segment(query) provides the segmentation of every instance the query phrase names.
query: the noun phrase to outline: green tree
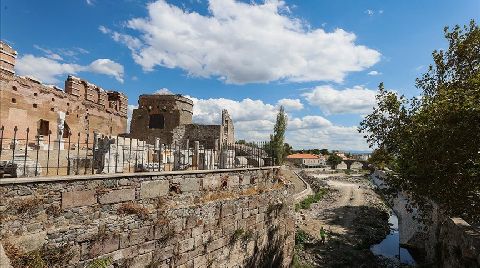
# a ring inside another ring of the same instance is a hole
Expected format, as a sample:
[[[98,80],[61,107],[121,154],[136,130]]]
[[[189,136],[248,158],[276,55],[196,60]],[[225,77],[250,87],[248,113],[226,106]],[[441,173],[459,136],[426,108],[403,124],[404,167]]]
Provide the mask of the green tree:
[[[328,155],[329,155],[329,153],[328,149],[321,149],[320,152],[320,154],[325,155],[323,156]]]
[[[369,163],[375,166],[375,167],[379,169],[384,169],[386,166],[390,169],[394,169],[394,159],[391,155],[386,152],[386,150],[382,148],[374,149],[368,161]]]
[[[287,156],[293,153],[293,149],[292,146],[287,143],[284,143],[284,156],[283,156],[285,160],[286,156]]]
[[[360,124],[359,131],[363,132],[371,147],[381,148],[385,154],[391,156],[395,164],[394,168],[398,176],[393,176],[392,182],[402,189],[410,191],[419,203],[426,198],[434,200],[453,216],[460,216],[475,221],[480,221],[480,66],[480,30],[473,20],[467,27],[456,26],[451,30],[446,26],[444,33],[449,45],[446,51],[441,50],[432,52],[434,64],[429,67],[428,71],[416,80],[416,86],[423,91],[420,97],[408,100],[394,92],[386,91],[380,83],[377,99],[377,106]]]
[[[285,135],[287,124],[287,117],[283,106],[280,106],[280,108],[276,118],[276,122],[274,128],[274,132],[271,136],[271,144],[273,151],[276,164],[282,164],[284,160],[285,154],[285,148],[284,143]]]
[[[337,166],[341,163],[343,159],[339,156],[336,154],[331,154],[327,159],[326,163],[332,167],[332,169],[336,169]]]

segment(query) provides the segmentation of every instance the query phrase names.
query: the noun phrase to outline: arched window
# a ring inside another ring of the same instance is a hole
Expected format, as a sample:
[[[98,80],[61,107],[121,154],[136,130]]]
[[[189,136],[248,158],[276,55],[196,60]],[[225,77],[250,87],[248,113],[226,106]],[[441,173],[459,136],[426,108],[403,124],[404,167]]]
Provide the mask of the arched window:
[[[164,116],[161,114],[151,114],[149,117],[149,128],[152,129],[162,129],[165,127]]]

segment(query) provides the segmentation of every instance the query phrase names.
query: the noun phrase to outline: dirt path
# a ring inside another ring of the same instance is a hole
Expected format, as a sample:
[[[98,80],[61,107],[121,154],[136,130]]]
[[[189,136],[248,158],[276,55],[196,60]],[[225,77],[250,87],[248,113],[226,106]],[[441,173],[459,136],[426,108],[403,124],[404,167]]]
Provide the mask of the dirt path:
[[[375,262],[375,258],[369,250],[370,245],[379,242],[388,231],[388,216],[386,208],[381,199],[373,190],[370,183],[363,178],[334,174],[336,175],[315,175],[308,179],[314,184],[322,184],[330,190],[327,196],[316,204],[312,204],[309,210],[301,210],[297,212],[297,227],[312,237],[311,241],[305,244],[304,250],[300,255],[309,263],[317,267],[338,267],[338,265],[348,267],[350,259],[358,264]],[[327,230],[327,241],[326,245],[321,245],[319,231],[321,227]],[[350,267],[361,267],[354,265]]]

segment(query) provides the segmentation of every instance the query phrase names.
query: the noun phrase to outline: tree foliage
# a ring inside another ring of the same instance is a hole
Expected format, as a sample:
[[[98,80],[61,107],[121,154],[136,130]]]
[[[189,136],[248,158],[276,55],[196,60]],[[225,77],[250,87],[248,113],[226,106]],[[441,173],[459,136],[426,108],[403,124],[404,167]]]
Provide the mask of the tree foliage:
[[[331,154],[327,159],[326,163],[332,167],[332,169],[334,169],[341,163],[343,159],[339,156],[336,154]]]
[[[276,164],[282,164],[286,155],[285,152],[285,147],[284,143],[287,124],[287,116],[283,106],[280,106],[280,108],[276,118],[276,122],[274,128],[274,132],[271,136],[271,146],[273,147],[273,151]]]
[[[384,157],[391,157],[394,168],[398,175],[396,182],[398,186],[415,194],[418,200],[426,197],[435,201],[452,214],[476,221],[480,219],[480,30],[473,20],[466,27],[455,26],[451,31],[447,26],[444,31],[448,44],[448,50],[436,50],[432,53],[434,64],[429,66],[428,71],[416,80],[416,86],[422,90],[422,96],[408,100],[405,97],[384,89],[383,83],[379,85],[377,97],[377,107],[360,124],[359,131],[364,133],[369,145],[381,151]]]

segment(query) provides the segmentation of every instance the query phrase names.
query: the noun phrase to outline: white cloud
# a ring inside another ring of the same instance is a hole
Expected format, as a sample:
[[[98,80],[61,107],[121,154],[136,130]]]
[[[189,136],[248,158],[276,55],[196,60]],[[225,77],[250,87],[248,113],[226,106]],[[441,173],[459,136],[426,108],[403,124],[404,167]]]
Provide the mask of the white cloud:
[[[364,12],[370,16],[373,16],[375,12],[372,10],[368,9]]]
[[[367,74],[373,76],[381,75],[383,73],[374,70],[372,71],[371,71]]]
[[[55,53],[51,50],[43,48],[37,45],[34,45],[34,49],[35,48],[45,53],[47,58],[54,60],[58,60],[59,61],[63,60],[63,59],[59,54]]]
[[[337,90],[329,85],[322,86],[318,86],[309,92],[302,94],[311,105],[317,105],[326,114],[343,114],[348,113],[357,114],[364,114],[370,112],[375,103],[375,99],[376,91],[367,89],[360,86],[356,86],[352,88],[348,88],[343,90]]]
[[[75,74],[79,72],[85,70],[83,66],[76,64],[59,63],[58,61],[54,60],[44,57],[36,57],[32,55],[28,54],[18,58],[15,68],[18,74],[32,76],[46,83],[57,83],[61,81],[56,78],[60,75],[71,74]]]
[[[227,108],[234,122],[236,139],[243,139],[251,141],[267,141],[273,130],[276,118],[277,108],[273,105],[266,103],[261,100],[244,99],[240,101],[222,98],[212,99],[199,99],[190,97],[194,102],[193,117],[194,123],[205,124],[219,124],[221,119],[221,110]],[[286,136],[286,141],[297,148],[325,148],[347,150],[366,150],[368,147],[361,134],[358,133],[356,126],[345,127],[336,125],[324,117],[316,115],[307,115],[300,118],[295,118],[288,115],[288,122]]]
[[[130,128],[131,120],[133,114],[133,110],[138,108],[138,105],[133,105],[129,104],[127,107],[127,130],[128,134],[130,132]]]
[[[160,95],[169,95],[174,94],[167,88],[162,88],[157,90],[153,93],[155,94]]]
[[[383,14],[384,12],[384,10],[379,10],[378,12],[379,14]]]
[[[60,81],[57,77],[69,74],[76,74],[80,72],[91,72],[111,76],[120,82],[123,82],[124,69],[122,65],[109,59],[98,59],[86,66],[76,64],[62,63],[57,60],[45,57],[38,57],[28,54],[18,58],[15,68],[19,75],[25,75],[34,77],[45,83],[59,83]]]
[[[127,27],[139,33],[139,37],[114,32],[103,26],[98,27],[100,31],[111,36],[115,40],[126,45],[132,52],[133,59],[147,71],[152,71],[156,66],[185,69],[189,75],[203,77],[216,77],[226,82],[239,84],[257,82],[266,82],[278,80],[299,81],[330,81],[341,82],[349,72],[360,71],[372,66],[380,60],[380,53],[364,46],[355,44],[356,35],[337,28],[334,32],[325,32],[322,28],[313,29],[306,23],[290,15],[284,1],[267,1],[262,4],[252,4],[227,0],[209,0],[209,15],[204,16],[194,12],[189,12],[160,0],[147,5],[148,17],[132,19],[126,22]]]
[[[103,74],[110,76],[112,76],[118,81],[123,84],[124,67],[120,64],[113,61],[109,59],[98,59],[94,61],[89,65],[88,71],[96,73]]]
[[[94,0],[86,0],[87,5],[93,5],[94,4]]]
[[[242,139],[249,141],[267,141],[273,131],[277,112],[277,108],[273,105],[266,103],[261,100],[244,99],[239,101],[235,100],[222,98],[200,99],[186,96],[194,101],[193,118],[194,123],[203,124],[220,124],[221,120],[221,110],[227,108],[234,122],[235,130],[235,136],[237,140]],[[324,148],[344,150],[367,150],[368,147],[361,134],[358,133],[356,126],[339,126],[321,116],[315,115],[307,115],[299,118],[289,118],[287,126],[286,141],[296,148]],[[137,105],[128,105],[128,131],[133,110],[137,108]]]
[[[299,110],[303,109],[303,105],[300,100],[301,99],[289,99],[285,98],[283,99],[282,99],[277,102],[277,106],[284,106],[284,107],[286,111]]]

